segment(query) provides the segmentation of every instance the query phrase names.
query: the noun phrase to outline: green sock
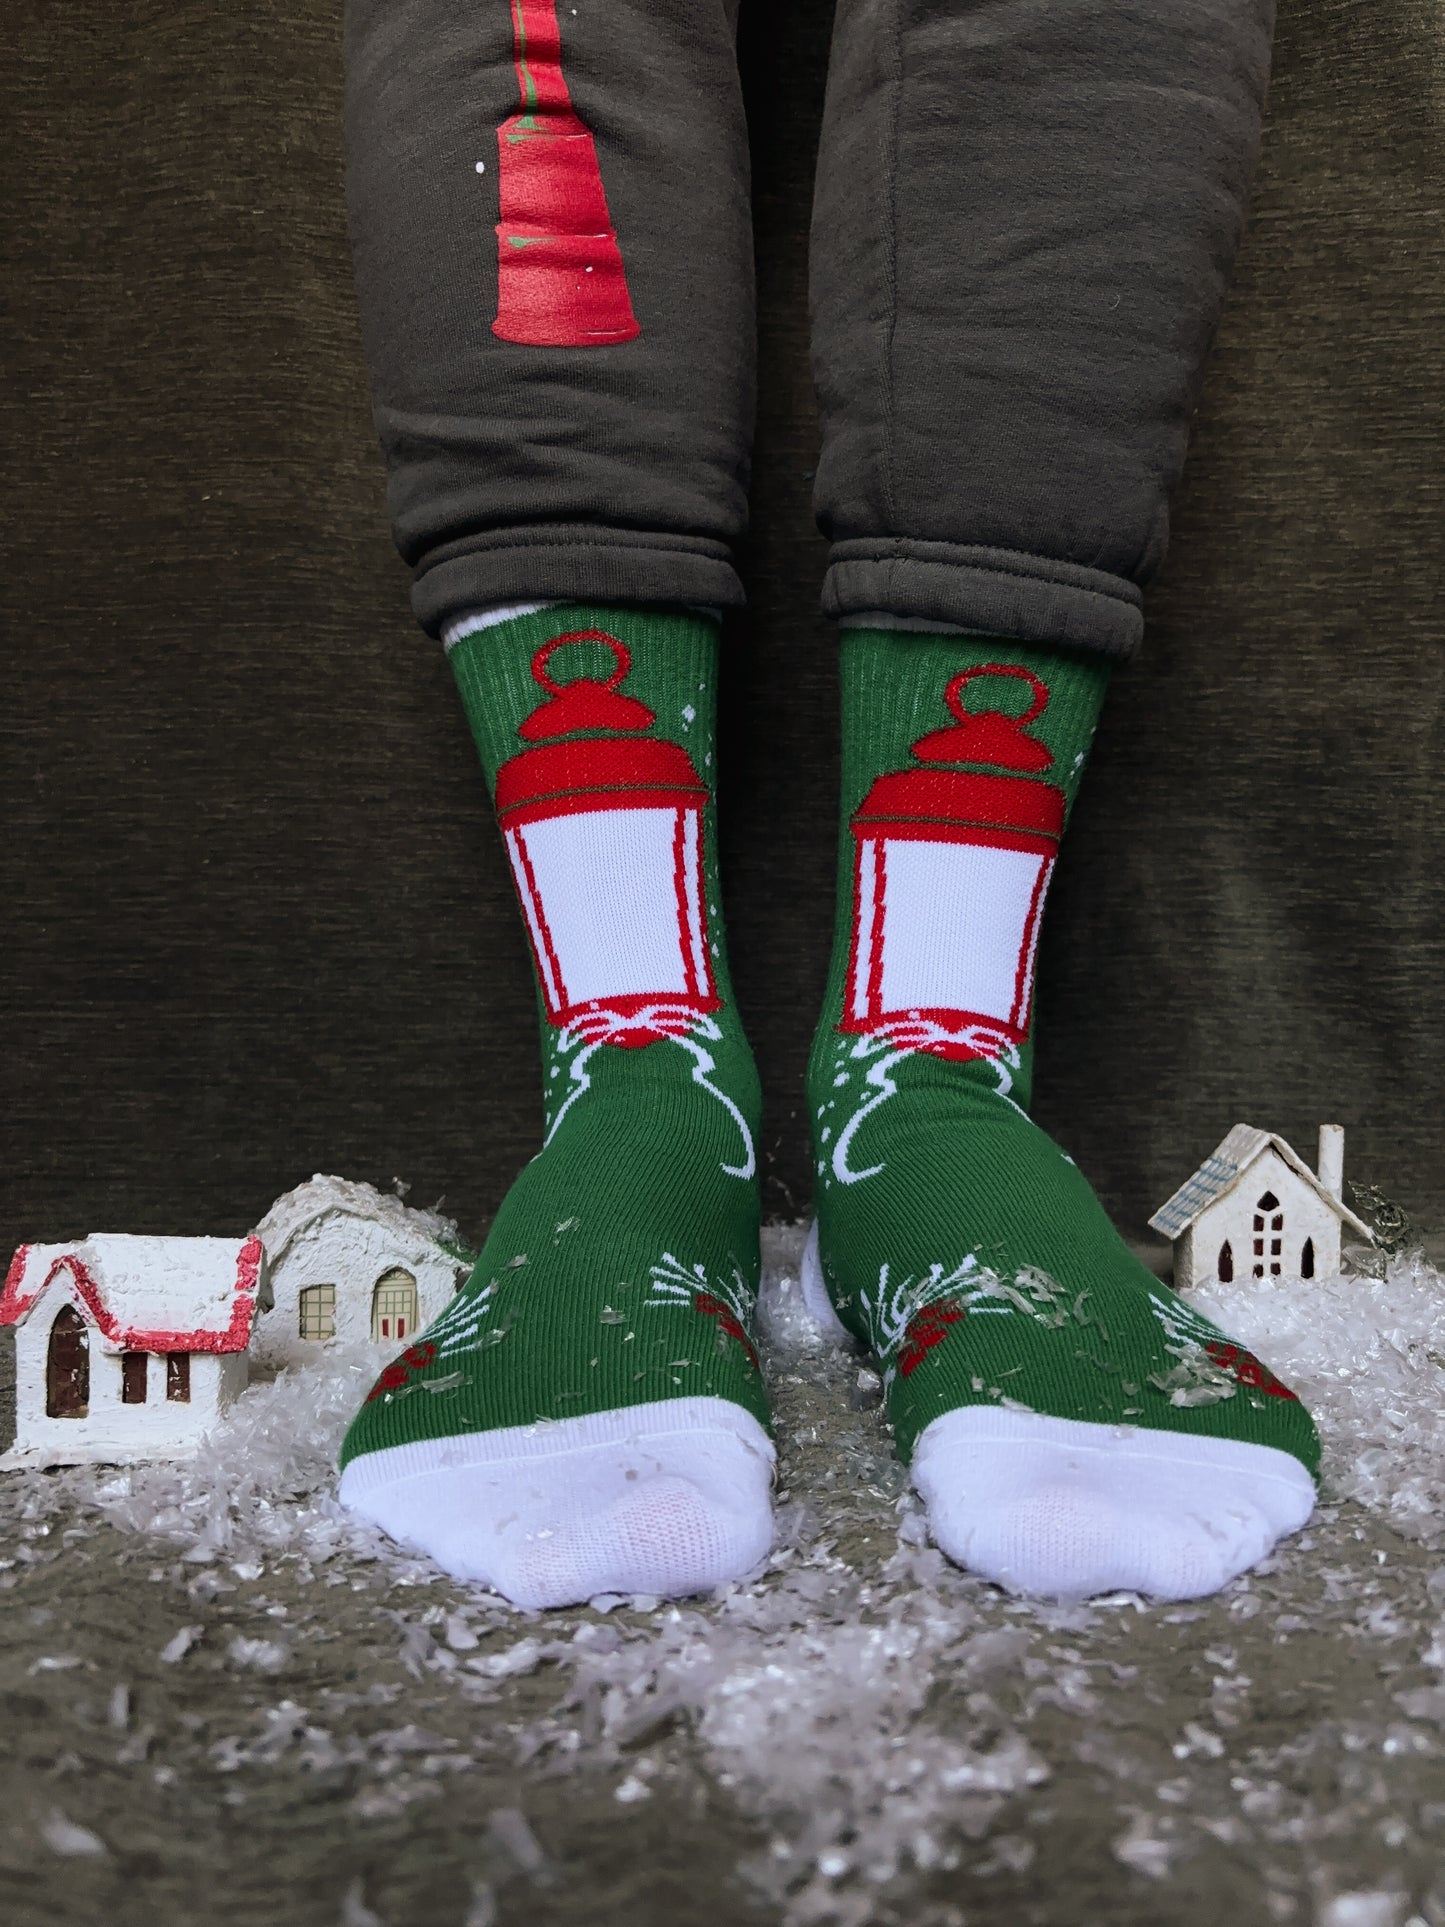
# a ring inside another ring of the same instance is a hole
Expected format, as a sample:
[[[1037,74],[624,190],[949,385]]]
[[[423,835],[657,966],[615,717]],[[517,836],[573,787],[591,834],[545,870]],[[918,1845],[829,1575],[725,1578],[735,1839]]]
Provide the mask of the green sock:
[[[1308,1413],[1268,1372],[1158,1281],[1126,1248],[1078,1168],[1030,1119],[1034,947],[1054,853],[1085,764],[1109,669],[1099,658],[990,640],[853,629],[842,636],[843,781],[838,920],[826,1000],[809,1067],[820,1260],[829,1294],[845,1325],[879,1357],[898,1449],[906,1461],[935,1420],[974,1407],[1104,1428],[1270,1447],[1313,1473],[1320,1449]]]
[[[562,604],[505,620],[460,639],[450,657],[498,809],[537,971],[545,1103],[545,1144],[507,1192],[472,1276],[440,1319],[383,1374],[347,1433],[342,1465],[391,1448],[587,1418],[668,1401],[726,1400],[765,1426],[769,1416],[750,1332],[759,1276],[758,1081],[729,983],[717,873],[713,790],[717,625],[703,616]],[[486,983],[478,982],[479,1021],[485,1021]]]

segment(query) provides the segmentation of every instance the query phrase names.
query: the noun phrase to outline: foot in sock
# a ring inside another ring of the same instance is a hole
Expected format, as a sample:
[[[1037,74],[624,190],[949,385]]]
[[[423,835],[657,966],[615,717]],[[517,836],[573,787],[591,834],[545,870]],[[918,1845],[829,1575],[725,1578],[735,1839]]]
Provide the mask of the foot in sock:
[[[526,1608],[573,1604],[601,1592],[695,1593],[746,1574],[770,1548],[773,1447],[751,1328],[759,1275],[756,1073],[732,1003],[720,912],[712,790],[717,627],[703,617],[557,605],[528,608],[462,636],[450,654],[504,832],[537,972],[546,1110],[546,1142],[504,1198],[474,1273],[442,1316],[380,1376],[343,1443],[341,1501],[460,1578],[485,1582]]]
[[[1107,666],[1090,657],[989,641],[853,628],[843,637],[843,788],[838,921],[828,994],[809,1069],[818,1219],[806,1283],[879,1358],[897,1445],[924,1499],[934,1540],[955,1561],[1015,1590],[1073,1597],[1122,1588],[1174,1599],[1213,1592],[1309,1517],[1320,1450],[1309,1414],[1271,1373],[1153,1277],[1127,1250],[1076,1165],[1028,1119],[1034,951],[1046,887],[1107,681]]]

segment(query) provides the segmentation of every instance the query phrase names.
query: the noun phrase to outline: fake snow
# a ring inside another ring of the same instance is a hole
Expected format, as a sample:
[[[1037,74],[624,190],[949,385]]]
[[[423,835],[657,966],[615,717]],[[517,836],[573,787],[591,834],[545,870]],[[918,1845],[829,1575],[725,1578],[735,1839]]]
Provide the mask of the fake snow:
[[[104,1473],[90,1486],[91,1501],[113,1525],[158,1536],[179,1546],[181,1559],[198,1568],[229,1568],[238,1578],[256,1579],[277,1556],[300,1557],[319,1565],[343,1549],[366,1552],[376,1545],[374,1535],[358,1526],[335,1500],[336,1461],[343,1433],[387,1357],[381,1350],[365,1343],[350,1347],[327,1347],[316,1367],[293,1368],[249,1388],[192,1459]],[[62,1474],[64,1482],[84,1486],[85,1474]]]
[[[344,1897],[341,1912],[341,1927],[385,1927],[385,1922],[366,1904],[363,1882],[358,1878],[351,1883]]]
[[[1351,1892],[1337,1895],[1322,1910],[1319,1927],[1401,1927],[1409,1908],[1409,1897],[1399,1893],[1377,1892]]]
[[[1324,1449],[1325,1490],[1333,1497],[1353,1499],[1383,1516],[1394,1530],[1430,1547],[1445,1545],[1445,1279],[1417,1254],[1393,1259],[1383,1279],[1345,1275],[1317,1280],[1267,1279],[1191,1292],[1188,1301],[1260,1356],[1305,1401],[1316,1421]]]
[[[108,1850],[98,1836],[85,1827],[74,1822],[58,1809],[53,1809],[42,1823],[40,1831],[46,1844],[55,1855],[65,1858],[105,1856]]]
[[[520,1870],[535,1882],[544,1882],[549,1872],[546,1857],[522,1811],[517,1808],[497,1808],[490,1814],[488,1823],[490,1832],[494,1839]]]
[[[304,1587],[376,1578],[382,1635],[414,1686],[476,1708],[514,1758],[518,1784],[579,1771],[600,1777],[620,1826],[657,1810],[685,1745],[700,1757],[717,1794],[760,1829],[764,1843],[739,1869],[787,1927],[857,1927],[872,1920],[949,1918],[889,1910],[910,1881],[1021,1877],[1049,1860],[1048,1826],[1062,1772],[1091,1774],[1117,1790],[1105,1842],[1121,1879],[1164,1890],[1202,1850],[1296,1857],[1311,1883],[1308,1914],[1272,1887],[1270,1916],[1306,1927],[1405,1927],[1413,1904],[1401,1885],[1314,1866],[1349,1815],[1365,1814],[1390,1852],[1414,1836],[1381,1775],[1392,1760],[1408,1779],[1440,1755],[1445,1724],[1445,1565],[1430,1583],[1438,1629],[1401,1620],[1390,1600],[1311,1557],[1309,1533],[1283,1554],[1304,1578],[1280,1611],[1272,1559],[1213,1603],[1154,1609],[1127,1595],[1069,1607],[1009,1600],[942,1559],[889,1445],[877,1374],[820,1335],[802,1303],[800,1227],[765,1232],[765,1288],[757,1322],[779,1429],[778,1538],[765,1572],[698,1602],[604,1595],[571,1613],[521,1615],[494,1596],[457,1587],[353,1521],[334,1501],[335,1458],[344,1429],[384,1358],[371,1348],[329,1348],[312,1364],[252,1385],[194,1460],[161,1466],[23,1476],[25,1534],[78,1501],[126,1532],[166,1544],[198,1606],[284,1568]],[[1297,1388],[1316,1414],[1325,1445],[1325,1502],[1351,1499],[1426,1546],[1445,1540],[1445,1280],[1418,1260],[1396,1260],[1386,1277],[1246,1282],[1189,1300]],[[1132,1744],[1146,1631],[1186,1629],[1208,1610],[1242,1626],[1258,1617],[1276,1644],[1320,1632],[1415,1656],[1393,1699],[1401,1717],[1380,1733],[1349,1733],[1325,1703],[1253,1732],[1250,1681],[1227,1638],[1208,1648],[1206,1682],[1167,1736],[1169,1772],[1144,1774]],[[282,1698],[251,1731],[206,1742],[215,1772],[346,1769],[365,1776],[348,1809],[362,1825],[393,1819],[474,1764],[471,1754],[415,1722],[339,1742],[304,1705]],[[293,1638],[255,1630],[206,1638],[200,1624],[179,1625],[158,1658],[265,1680],[293,1668]],[[489,1877],[542,1885],[569,1877],[521,1806],[501,1806],[485,1822]],[[54,1855],[105,1854],[99,1838],[55,1809],[37,1825]],[[359,1883],[335,1902],[351,1927],[380,1919]],[[474,1877],[468,1927],[498,1918],[492,1884]],[[129,1691],[113,1689],[108,1719],[117,1736],[130,1727]],[[144,1763],[154,1735],[147,1725],[123,1740],[125,1757]],[[1339,1785],[1318,1799],[1308,1788],[1327,1766]],[[528,1716],[505,1723],[492,1710],[521,1704]]]
[[[201,1637],[204,1629],[200,1626],[187,1626],[180,1628],[158,1655],[162,1663],[172,1665],[181,1661]]]
[[[285,1670],[291,1659],[290,1649],[278,1642],[237,1636],[230,1641],[226,1655],[233,1665],[250,1668],[263,1673],[274,1674]]]

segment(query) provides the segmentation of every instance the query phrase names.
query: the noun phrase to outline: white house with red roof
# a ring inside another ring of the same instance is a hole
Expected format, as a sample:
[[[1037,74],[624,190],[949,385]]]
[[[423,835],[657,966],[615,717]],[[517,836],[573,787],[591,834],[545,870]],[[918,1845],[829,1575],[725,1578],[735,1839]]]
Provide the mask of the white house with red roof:
[[[254,1320],[268,1293],[264,1247],[259,1238],[156,1237],[95,1234],[77,1243],[23,1246],[14,1254],[0,1299],[0,1324],[14,1327],[16,1349],[16,1438],[0,1467],[43,1467],[88,1462],[119,1463],[186,1456],[247,1384],[247,1356]]]

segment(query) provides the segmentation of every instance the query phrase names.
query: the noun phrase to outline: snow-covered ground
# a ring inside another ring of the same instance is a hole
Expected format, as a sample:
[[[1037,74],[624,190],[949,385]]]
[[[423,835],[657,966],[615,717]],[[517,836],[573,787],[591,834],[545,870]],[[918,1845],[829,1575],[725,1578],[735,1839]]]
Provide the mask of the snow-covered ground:
[[[243,1685],[256,1712],[247,1730],[206,1733],[186,1757],[237,1790],[253,1775],[350,1776],[352,1824],[398,1825],[504,1742],[520,1793],[491,1809],[458,1925],[574,1917],[541,1820],[558,1781],[615,1812],[617,1825],[724,1801],[750,1841],[725,1867],[760,1917],[798,1927],[894,1920],[957,1927],[980,1917],[950,1896],[993,1894],[1005,1919],[1202,1922],[1220,1854],[1236,1870],[1218,1891],[1242,1918],[1328,1927],[1445,1927],[1445,1769],[1445,1572],[1428,1555],[1445,1537],[1445,1279],[1418,1260],[1394,1262],[1387,1277],[1239,1284],[1194,1300],[1298,1389],[1316,1414],[1327,1450],[1325,1502],[1311,1530],[1215,1601],[1169,1609],[1122,1596],[1070,1608],[1013,1601],[952,1568],[927,1544],[922,1515],[891,1455],[872,1373],[818,1336],[800,1305],[800,1228],[769,1232],[761,1334],[779,1421],[779,1542],[765,1573],[701,1602],[601,1598],[579,1612],[523,1616],[493,1596],[456,1587],[351,1522],[332,1498],[336,1446],[380,1359],[366,1347],[252,1386],[197,1459],[182,1465],[16,1478],[3,1491],[8,1584],[36,1580],[38,1565],[118,1543],[106,1523],[167,1561],[151,1577],[184,1607],[151,1658],[166,1673],[204,1665]],[[472,1750],[385,1714],[393,1700],[331,1689],[332,1717],[290,1697],[349,1594],[363,1595],[391,1667],[434,1725],[486,1723]],[[1072,1910],[1067,1843],[1087,1809],[1086,1836],[1122,1885],[1104,1913]],[[57,1861],[113,1852],[60,1795],[35,1821]],[[330,1918],[405,1926],[364,1883],[347,1886]],[[30,1677],[79,1680],[85,1656],[39,1652]],[[124,1751],[129,1700],[112,1721]],[[509,1879],[531,1896],[514,1914]]]
[[[1313,1414],[1322,1437],[1326,1491],[1332,1497],[1353,1499],[1381,1515],[1397,1531],[1430,1547],[1445,1545],[1445,1279],[1417,1254],[1393,1260],[1384,1279],[1347,1275],[1311,1281],[1284,1278],[1251,1281],[1194,1292],[1190,1301],[1257,1353],[1296,1390]]]

